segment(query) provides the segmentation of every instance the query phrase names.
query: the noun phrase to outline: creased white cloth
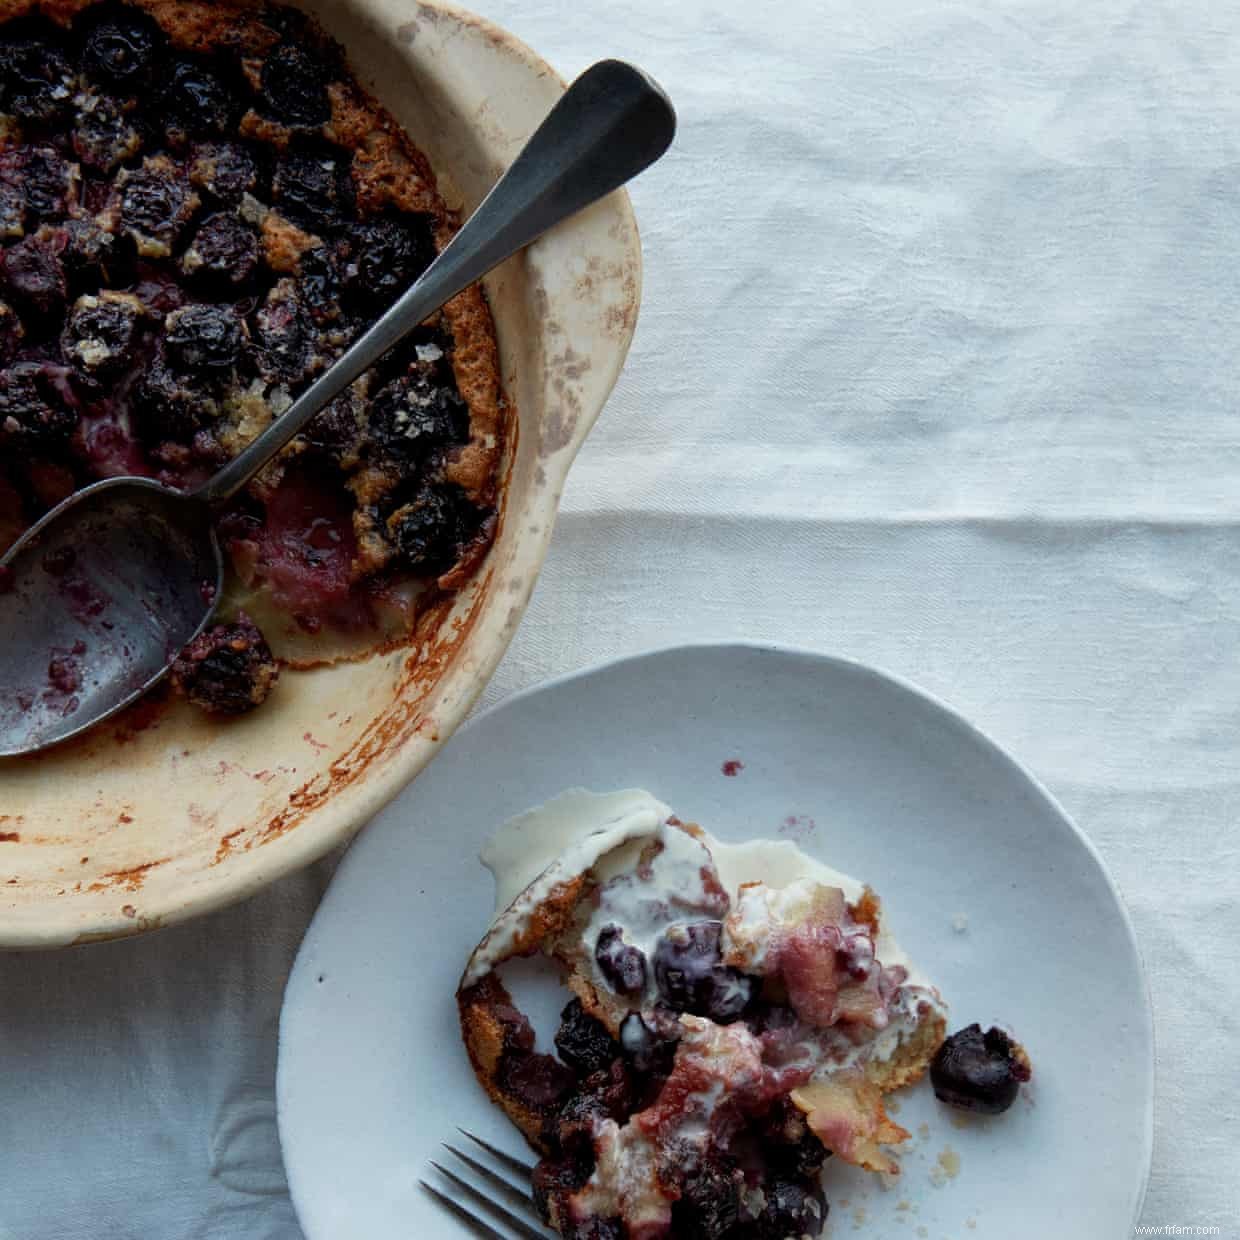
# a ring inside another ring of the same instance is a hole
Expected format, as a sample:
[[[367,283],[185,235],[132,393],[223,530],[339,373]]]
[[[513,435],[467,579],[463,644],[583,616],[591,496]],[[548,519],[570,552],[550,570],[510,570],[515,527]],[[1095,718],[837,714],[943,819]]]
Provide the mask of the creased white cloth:
[[[813,2],[492,0],[486,11],[572,75],[603,54],[632,58],[665,82],[682,118],[676,149],[632,189],[646,250],[645,304],[629,366],[571,478],[553,548],[526,622],[485,697],[488,703],[552,674],[652,646],[702,638],[760,637],[840,652],[902,673],[950,701],[1034,769],[1097,843],[1128,899],[1150,974],[1159,1049],[1156,1156],[1144,1223],[1211,1227],[1240,1236],[1240,1119],[1234,1079],[1240,1031],[1240,347],[1240,7],[1195,0],[828,0]],[[227,913],[147,939],[54,956],[0,958],[0,1240],[298,1238],[280,1167],[272,1095],[276,1019],[285,975],[331,866],[322,865]]]

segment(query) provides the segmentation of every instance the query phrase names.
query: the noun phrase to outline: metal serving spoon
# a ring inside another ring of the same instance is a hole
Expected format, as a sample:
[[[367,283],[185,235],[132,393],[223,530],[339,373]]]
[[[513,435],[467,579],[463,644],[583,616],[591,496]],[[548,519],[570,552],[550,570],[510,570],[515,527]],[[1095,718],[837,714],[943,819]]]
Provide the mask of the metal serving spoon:
[[[188,495],[139,476],[106,479],[75,493],[44,516],[0,560],[0,758],[30,753],[66,740],[128,705],[162,678],[181,649],[207,626],[223,588],[224,560],[214,527],[214,514],[345,388],[444,303],[557,224],[628,181],[664,154],[673,137],[676,118],[670,101],[657,83],[631,65],[611,60],[596,64],[575,81],[456,237],[406,293],[258,438],[199,489]]]

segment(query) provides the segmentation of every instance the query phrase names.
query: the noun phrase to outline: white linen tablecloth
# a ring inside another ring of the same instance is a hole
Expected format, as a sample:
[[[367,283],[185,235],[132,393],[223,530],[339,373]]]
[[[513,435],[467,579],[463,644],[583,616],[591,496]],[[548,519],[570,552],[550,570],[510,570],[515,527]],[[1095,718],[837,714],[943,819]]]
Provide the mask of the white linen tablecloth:
[[[784,2],[490,0],[485,10],[571,75],[605,54],[627,57],[649,68],[673,94],[682,122],[675,150],[632,189],[647,256],[643,313],[627,370],[572,475],[551,554],[526,621],[484,700],[605,658],[677,641],[744,636],[806,645],[880,664],[940,694],[1031,766],[1097,844],[1127,897],[1150,974],[1159,1054],[1156,1152],[1144,1223],[1212,1227],[1240,1237],[1240,1122],[1235,1063],[1240,1044],[1240,538],[1240,7],[1201,0],[788,0]],[[276,1024],[286,972],[332,867],[327,862],[230,911],[145,939],[50,956],[0,957],[0,1240],[295,1240],[300,1235],[284,1186],[272,1103]]]

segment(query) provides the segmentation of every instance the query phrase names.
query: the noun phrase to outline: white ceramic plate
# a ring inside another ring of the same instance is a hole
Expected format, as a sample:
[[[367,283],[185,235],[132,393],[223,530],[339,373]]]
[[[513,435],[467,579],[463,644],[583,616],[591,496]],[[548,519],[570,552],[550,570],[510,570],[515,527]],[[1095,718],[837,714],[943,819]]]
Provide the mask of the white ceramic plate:
[[[898,1186],[885,1190],[871,1176],[829,1162],[823,1179],[832,1209],[829,1236],[1121,1240],[1138,1218],[1151,1159],[1153,1081],[1152,1023],[1141,963],[1121,900],[1092,847],[1035,779],[947,707],[874,670],[820,655],[747,645],[671,649],[577,674],[510,699],[460,732],[428,770],[369,826],[347,855],[307,935],[288,986],[281,1026],[278,1095],[280,1131],[292,1194],[308,1240],[394,1240],[459,1233],[416,1186],[438,1144],[462,1124],[519,1152],[522,1142],[476,1086],[460,1043],[453,994],[463,963],[489,922],[493,891],[476,852],[499,822],[576,784],[599,790],[641,785],[725,839],[790,835],[807,851],[877,887],[896,935],[938,983],[952,1010],[951,1024],[1002,1022],[1018,1032],[1035,1062],[1035,1080],[1007,1116],[974,1122],[938,1106],[925,1082],[900,1096],[898,1121],[912,1132]],[[744,766],[733,778],[720,769],[733,758]]]

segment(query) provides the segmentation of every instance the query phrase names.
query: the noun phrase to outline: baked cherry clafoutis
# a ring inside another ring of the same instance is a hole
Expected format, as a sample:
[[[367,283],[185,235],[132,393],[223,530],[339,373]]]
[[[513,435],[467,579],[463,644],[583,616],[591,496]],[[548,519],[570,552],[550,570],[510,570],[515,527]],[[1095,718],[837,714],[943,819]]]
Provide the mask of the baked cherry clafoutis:
[[[422,272],[456,229],[426,160],[390,116],[355,82],[340,47],[297,9],[253,0],[0,0],[0,551],[54,503],[92,480],[124,473],[151,476],[178,488],[193,488],[245,447]],[[485,551],[495,528],[505,424],[493,323],[478,288],[460,295],[332,404],[219,520],[232,571],[219,625],[178,663],[176,678],[192,699],[218,714],[257,706],[275,682],[275,657],[300,666],[360,653],[412,633],[428,604],[463,584]]]
[[[457,996],[463,1037],[479,1081],[541,1155],[534,1182],[536,1202],[549,1224],[564,1236],[578,1238],[775,1240],[821,1234],[829,1209],[817,1174],[828,1156],[893,1176],[899,1169],[891,1150],[910,1135],[885,1112],[884,1094],[918,1080],[934,1061],[956,1102],[982,1110],[1004,1110],[1029,1072],[1023,1051],[996,1030],[984,1036],[976,1025],[945,1041],[947,1007],[884,928],[876,893],[812,860],[785,841],[726,846],[643,792],[597,795],[574,790],[506,825],[483,854],[499,885],[496,920],[468,962]],[[562,1013],[553,1056],[536,1049],[534,1032],[501,978],[503,962],[539,952],[554,959],[574,997]]]

